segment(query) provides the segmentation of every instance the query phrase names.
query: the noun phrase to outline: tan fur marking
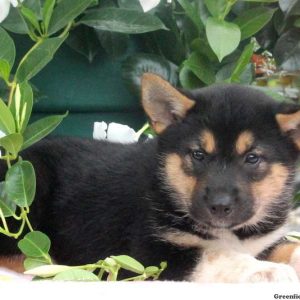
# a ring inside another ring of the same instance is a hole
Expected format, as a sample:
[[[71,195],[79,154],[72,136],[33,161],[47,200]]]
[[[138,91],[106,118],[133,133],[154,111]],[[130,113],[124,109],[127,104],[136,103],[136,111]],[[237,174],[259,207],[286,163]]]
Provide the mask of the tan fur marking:
[[[266,175],[264,179],[259,182],[254,183],[251,188],[253,194],[256,201],[257,209],[259,211],[261,207],[265,207],[272,201],[278,197],[282,192],[284,188],[289,173],[287,168],[279,163],[276,163],[271,166],[270,173]]]
[[[210,130],[204,130],[201,134],[200,141],[201,139],[201,144],[203,148],[206,152],[210,154],[216,151],[216,143],[215,138],[213,134]]]
[[[284,263],[289,264],[291,260],[291,258],[296,248],[300,247],[300,243],[284,243],[279,245],[271,252],[271,253],[268,258],[268,260],[273,262],[280,263]]]
[[[243,131],[238,137],[236,143],[236,150],[239,155],[241,155],[245,153],[250,148],[253,143],[254,139],[253,134],[249,131]]]
[[[166,170],[166,177],[167,183],[179,193],[186,203],[187,204],[189,203],[193,192],[195,187],[197,183],[197,180],[192,176],[187,175],[184,171],[182,165],[183,165],[183,161],[178,154],[171,154],[166,157],[166,162],[165,166]]]
[[[186,115],[186,112],[194,106],[195,102],[182,94],[168,82],[157,75],[149,73],[145,73],[142,77],[142,103],[145,111],[150,118],[153,129],[158,133],[160,133],[174,121],[174,116],[182,118]]]
[[[4,257],[0,257],[0,267],[6,268],[19,273],[23,273],[25,270],[23,265],[25,257],[21,255],[16,255],[14,256]]]
[[[276,119],[280,127],[283,132],[288,132],[288,131],[297,129],[300,124],[300,111],[297,111],[297,112],[290,114],[278,114],[276,115]]]

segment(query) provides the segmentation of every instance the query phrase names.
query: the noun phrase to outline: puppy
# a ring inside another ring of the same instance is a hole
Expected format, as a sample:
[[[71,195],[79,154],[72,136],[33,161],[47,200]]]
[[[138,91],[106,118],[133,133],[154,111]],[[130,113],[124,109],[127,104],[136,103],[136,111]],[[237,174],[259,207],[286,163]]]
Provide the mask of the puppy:
[[[168,268],[160,275],[163,280],[182,280],[200,282],[274,282],[278,281],[297,282],[300,275],[300,245],[285,240],[287,216],[290,210],[296,162],[300,147],[300,107],[295,105],[277,103],[264,94],[251,88],[234,85],[217,86],[184,92],[179,91],[157,75],[146,73],[142,78],[142,105],[158,137],[145,143],[124,144],[69,138],[58,138],[46,139],[20,154],[23,158],[32,162],[37,173],[37,194],[31,209],[30,218],[35,229],[45,232],[52,241],[51,254],[55,261],[62,264],[76,265],[94,262],[111,255],[127,254],[147,265],[157,265],[162,261],[168,261]],[[19,254],[14,240],[0,236],[0,255],[7,256]],[[0,180],[4,179],[6,168],[1,164]]]

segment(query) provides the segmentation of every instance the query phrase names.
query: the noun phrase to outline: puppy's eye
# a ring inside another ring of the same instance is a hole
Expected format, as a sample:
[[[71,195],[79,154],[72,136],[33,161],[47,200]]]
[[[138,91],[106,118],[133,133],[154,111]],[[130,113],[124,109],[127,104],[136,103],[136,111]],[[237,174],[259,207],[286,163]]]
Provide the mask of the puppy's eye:
[[[203,151],[199,150],[193,150],[191,153],[192,157],[197,160],[200,161],[204,160],[206,155],[205,154]]]
[[[254,153],[250,153],[246,155],[245,159],[245,163],[252,164],[256,164],[260,162],[260,156]]]

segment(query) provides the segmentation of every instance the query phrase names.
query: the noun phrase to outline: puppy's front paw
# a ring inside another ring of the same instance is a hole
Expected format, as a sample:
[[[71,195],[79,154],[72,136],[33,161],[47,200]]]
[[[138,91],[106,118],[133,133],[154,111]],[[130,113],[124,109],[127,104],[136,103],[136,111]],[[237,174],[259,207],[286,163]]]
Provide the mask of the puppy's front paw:
[[[291,256],[289,264],[294,268],[297,274],[299,279],[300,279],[300,246],[298,246],[293,252]]]
[[[256,268],[250,271],[250,274],[245,277],[247,278],[244,278],[244,282],[248,282],[252,283],[259,282],[289,282],[294,283],[299,282],[298,276],[293,268],[289,266],[284,264],[265,262],[260,262],[262,263],[258,263]]]

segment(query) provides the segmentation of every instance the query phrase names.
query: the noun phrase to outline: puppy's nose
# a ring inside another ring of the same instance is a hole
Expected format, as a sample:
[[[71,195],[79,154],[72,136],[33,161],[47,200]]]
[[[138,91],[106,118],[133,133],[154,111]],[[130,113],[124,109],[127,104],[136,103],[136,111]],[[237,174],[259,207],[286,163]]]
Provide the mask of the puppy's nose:
[[[213,196],[210,200],[208,204],[208,209],[211,215],[215,217],[223,218],[227,216],[232,212],[233,208],[233,200],[232,196],[226,193],[220,193],[222,194],[217,194]]]

